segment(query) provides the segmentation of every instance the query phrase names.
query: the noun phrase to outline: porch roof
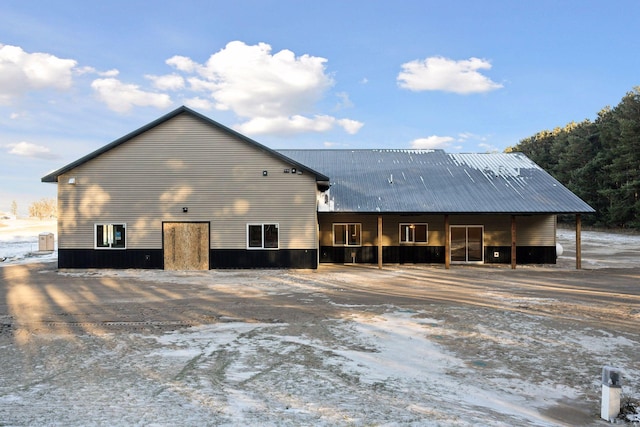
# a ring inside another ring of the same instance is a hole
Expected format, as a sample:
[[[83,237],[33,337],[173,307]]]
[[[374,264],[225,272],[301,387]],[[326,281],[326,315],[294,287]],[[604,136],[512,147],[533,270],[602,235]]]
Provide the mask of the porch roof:
[[[331,186],[319,205],[318,212],[397,213],[501,213],[524,214],[547,213],[560,214],[593,213],[594,209],[587,204],[522,153],[504,153],[470,154],[446,153],[442,150],[369,149],[365,150],[275,150],[329,177]]]

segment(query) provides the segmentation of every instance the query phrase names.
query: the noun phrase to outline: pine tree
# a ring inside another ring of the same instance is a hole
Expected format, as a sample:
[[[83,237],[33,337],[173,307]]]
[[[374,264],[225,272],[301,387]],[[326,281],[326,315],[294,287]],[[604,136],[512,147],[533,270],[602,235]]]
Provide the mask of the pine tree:
[[[625,95],[615,108],[606,107],[599,112],[595,123],[588,120],[579,123],[571,122],[563,128],[557,128],[552,131],[542,131],[529,138],[523,139],[514,147],[509,147],[506,151],[519,151],[524,153],[598,211],[595,216],[585,218],[585,223],[609,227],[627,227],[640,229],[640,86]]]

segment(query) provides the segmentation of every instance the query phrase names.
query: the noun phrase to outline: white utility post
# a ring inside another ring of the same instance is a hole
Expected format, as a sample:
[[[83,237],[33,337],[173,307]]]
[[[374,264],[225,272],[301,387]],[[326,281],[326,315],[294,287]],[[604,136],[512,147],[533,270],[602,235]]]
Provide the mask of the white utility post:
[[[602,391],[601,414],[601,418],[611,422],[620,414],[621,379],[621,371],[620,369],[608,366],[604,366],[602,369]]]

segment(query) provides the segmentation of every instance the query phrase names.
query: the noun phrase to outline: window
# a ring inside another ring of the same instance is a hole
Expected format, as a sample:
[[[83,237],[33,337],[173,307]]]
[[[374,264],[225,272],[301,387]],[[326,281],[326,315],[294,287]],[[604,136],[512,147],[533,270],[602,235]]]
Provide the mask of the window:
[[[108,249],[113,248],[118,249],[122,249],[126,248],[126,224],[95,224],[95,247],[98,249]]]
[[[361,246],[361,223],[352,223],[350,224],[333,224],[334,246]]]
[[[424,224],[400,224],[400,244],[413,243],[428,243],[428,225],[423,223]]]
[[[279,224],[247,224],[247,245],[249,249],[278,249],[279,245],[279,239],[278,234]]]

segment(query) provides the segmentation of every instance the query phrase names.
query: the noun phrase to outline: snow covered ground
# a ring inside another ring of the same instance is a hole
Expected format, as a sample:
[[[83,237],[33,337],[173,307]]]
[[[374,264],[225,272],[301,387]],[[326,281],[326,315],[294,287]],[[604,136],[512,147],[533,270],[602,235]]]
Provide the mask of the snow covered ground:
[[[50,272],[78,293],[89,292],[87,281],[96,280],[113,289],[130,281],[147,283],[135,297],[141,300],[141,310],[156,298],[142,293],[179,296],[181,289],[228,308],[228,314],[193,326],[151,329],[149,323],[119,328],[119,318],[99,324],[77,324],[83,329],[77,333],[55,331],[63,325],[54,322],[40,330],[19,327],[20,313],[11,313],[11,304],[28,309],[38,296],[29,294],[24,281],[5,292],[9,313],[0,322],[0,425],[89,425],[352,426],[509,426],[608,425],[598,419],[599,368],[604,365],[623,366],[628,393],[640,398],[640,333],[618,333],[610,326],[577,323],[548,316],[554,308],[567,315],[563,302],[553,298],[515,296],[501,291],[481,291],[488,304],[473,306],[393,302],[391,297],[368,303],[339,296],[358,277],[373,279],[381,274],[374,270],[344,271],[337,269],[319,275],[313,272],[178,272],[122,270]],[[634,267],[640,250],[640,237],[589,232],[583,235],[586,268]],[[38,261],[55,261],[55,254],[36,256],[39,232],[52,231],[50,224],[24,225],[15,229],[0,228],[0,267]],[[276,301],[284,308],[295,307],[299,310],[257,323],[236,315],[233,306],[247,304],[250,299]],[[81,317],[88,306],[72,306],[59,287],[48,294],[70,316]],[[565,264],[571,262],[573,232],[560,230],[559,237],[566,249]],[[612,251],[628,255],[626,264],[611,259]],[[414,273],[401,268],[385,273],[395,277]],[[640,319],[637,303],[625,318]],[[505,310],[490,309],[491,302],[498,302]],[[491,276],[496,269],[487,268],[482,273]],[[126,312],[124,299],[120,310]]]
[[[630,268],[640,266],[640,235],[636,234],[599,232],[595,231],[582,231],[581,235],[582,247],[582,267],[586,269],[609,268]],[[562,263],[563,261],[575,266],[575,230],[564,228],[559,228],[557,232],[557,239],[565,249],[565,253],[561,256],[559,261]]]
[[[55,252],[39,253],[39,233],[53,233],[55,241],[57,242],[57,229],[56,220],[17,220],[0,220],[0,261],[0,266],[9,264],[26,263],[37,261],[53,261],[57,260],[57,255]]]

